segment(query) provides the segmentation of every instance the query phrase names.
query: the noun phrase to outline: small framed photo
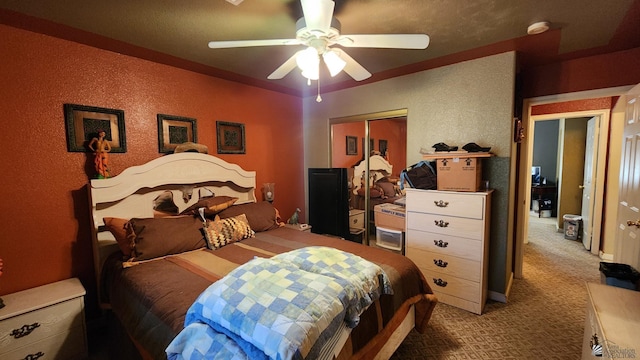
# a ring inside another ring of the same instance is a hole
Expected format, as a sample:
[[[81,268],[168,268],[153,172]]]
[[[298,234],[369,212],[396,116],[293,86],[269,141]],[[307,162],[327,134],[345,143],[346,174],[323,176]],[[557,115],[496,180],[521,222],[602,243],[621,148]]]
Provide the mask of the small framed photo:
[[[346,155],[356,155],[358,154],[357,147],[357,140],[358,140],[357,136],[346,136]]]
[[[126,147],[125,129],[124,118],[124,111],[120,110],[72,104],[64,104],[65,123],[66,127],[67,147],[69,152],[90,152],[88,144],[93,138],[97,138],[100,131],[105,131],[105,138],[111,146],[111,152],[118,153],[126,153]]]
[[[245,145],[246,141],[245,134],[245,124],[220,121],[216,121],[217,143],[217,154],[245,154],[246,150]]]
[[[162,114],[157,114],[158,128],[159,153],[171,153],[175,150],[176,146],[186,142],[197,142],[197,132],[196,119],[192,118]]]
[[[381,154],[382,155],[386,155],[388,143],[387,144],[387,140],[381,139],[379,141],[379,150]]]
[[[374,149],[375,151],[375,140],[372,138],[370,138],[369,141],[369,150],[370,154]],[[364,155],[365,153],[365,138],[362,138],[362,151]]]

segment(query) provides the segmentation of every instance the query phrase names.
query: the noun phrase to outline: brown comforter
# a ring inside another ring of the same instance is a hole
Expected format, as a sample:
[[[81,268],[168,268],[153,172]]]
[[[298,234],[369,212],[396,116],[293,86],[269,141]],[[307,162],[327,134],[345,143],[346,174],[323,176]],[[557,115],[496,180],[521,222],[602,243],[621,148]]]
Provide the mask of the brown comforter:
[[[266,257],[304,247],[316,245],[329,246],[358,255],[381,266],[390,278],[395,295],[384,295],[362,315],[360,323],[352,332],[340,357],[359,359],[370,359],[377,353],[405,317],[411,306],[415,304],[416,314],[416,329],[423,333],[437,300],[415,264],[403,256],[382,250],[335,238],[284,228],[257,233],[256,237],[228,245],[215,251],[201,250],[147,262],[124,269],[119,261],[109,262],[105,278],[105,285],[113,311],[145,357],[160,359],[166,357],[164,350],[183,327],[186,311],[202,291],[236,267],[250,260],[255,256]]]

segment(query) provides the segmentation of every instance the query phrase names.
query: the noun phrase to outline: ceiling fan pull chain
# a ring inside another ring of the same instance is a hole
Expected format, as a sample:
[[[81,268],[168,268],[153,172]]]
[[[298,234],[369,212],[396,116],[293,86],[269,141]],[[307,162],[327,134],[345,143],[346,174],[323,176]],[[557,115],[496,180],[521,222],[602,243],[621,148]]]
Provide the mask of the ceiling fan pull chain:
[[[322,101],[322,99],[320,93],[320,80],[318,77],[317,84],[317,90],[318,96],[317,94],[316,102],[318,102],[318,103]]]

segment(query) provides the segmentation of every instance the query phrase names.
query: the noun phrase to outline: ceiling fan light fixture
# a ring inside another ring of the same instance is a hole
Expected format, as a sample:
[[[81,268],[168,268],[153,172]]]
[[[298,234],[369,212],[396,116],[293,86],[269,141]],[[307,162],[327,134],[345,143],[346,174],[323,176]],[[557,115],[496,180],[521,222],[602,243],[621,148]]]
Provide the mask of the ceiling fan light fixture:
[[[343,70],[346,65],[346,61],[342,59],[337,51],[332,49],[327,51],[323,54],[323,59],[329,71],[331,76],[334,77]]]
[[[296,63],[298,67],[302,70],[302,75],[308,79],[317,80],[319,76],[319,63],[320,61],[318,53],[316,49],[311,47],[309,47],[306,49],[298,52],[296,56]]]
[[[543,33],[549,30],[550,26],[550,23],[546,21],[540,21],[542,22],[537,22],[532,24],[527,28],[527,32],[529,35],[533,35]]]

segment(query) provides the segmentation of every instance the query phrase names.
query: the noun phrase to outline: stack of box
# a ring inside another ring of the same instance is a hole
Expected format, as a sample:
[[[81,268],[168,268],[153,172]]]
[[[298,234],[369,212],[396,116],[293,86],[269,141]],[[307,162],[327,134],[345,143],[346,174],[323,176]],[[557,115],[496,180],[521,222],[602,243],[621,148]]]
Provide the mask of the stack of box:
[[[389,203],[385,203],[374,206],[374,215],[376,230],[376,245],[380,247],[404,253],[403,249],[404,245],[405,219],[405,209],[403,206]]]

